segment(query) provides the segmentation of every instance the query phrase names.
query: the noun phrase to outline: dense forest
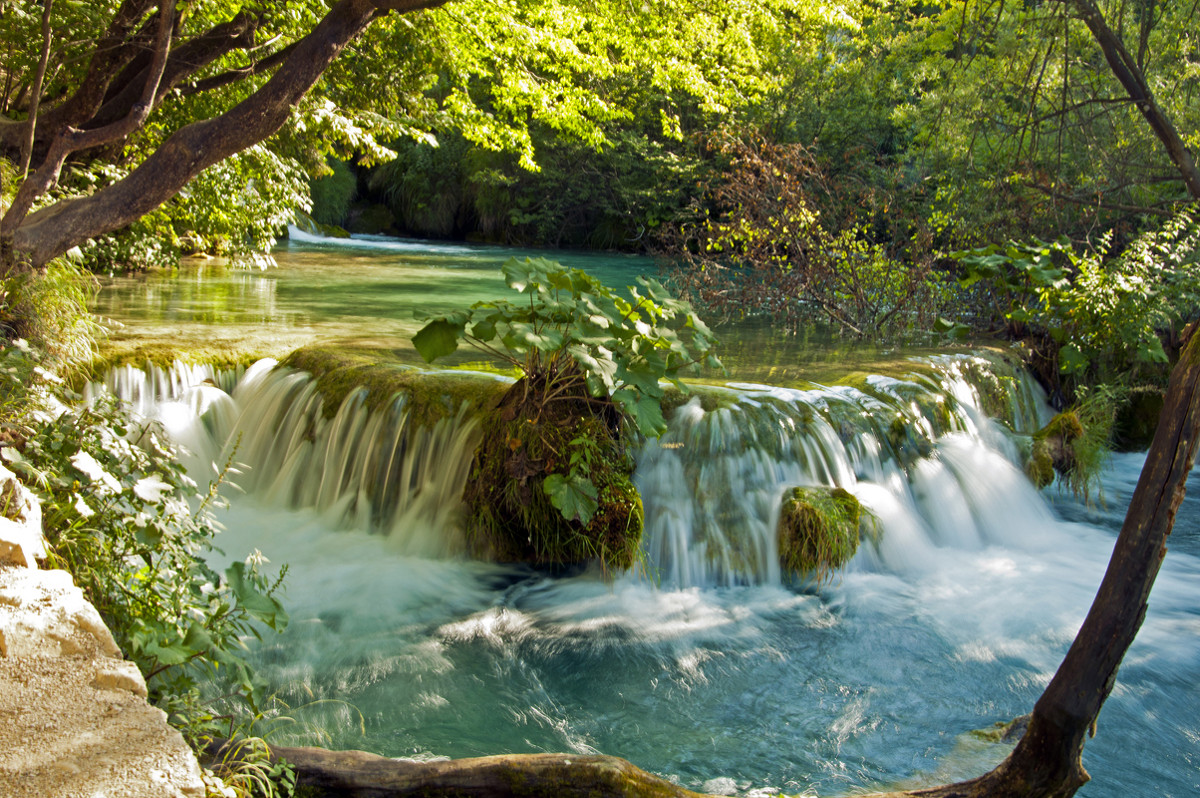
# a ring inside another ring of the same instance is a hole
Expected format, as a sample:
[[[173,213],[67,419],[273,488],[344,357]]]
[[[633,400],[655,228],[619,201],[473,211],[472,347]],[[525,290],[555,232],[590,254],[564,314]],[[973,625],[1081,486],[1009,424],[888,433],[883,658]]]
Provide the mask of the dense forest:
[[[5,441],[43,448],[64,518],[80,519],[65,449],[105,439],[103,407],[36,429],[24,389],[48,372],[85,368],[94,350],[87,307],[91,274],[173,268],[184,255],[219,255],[249,267],[271,265],[270,251],[291,223],[335,236],[364,233],[551,248],[632,251],[657,258],[663,282],[686,306],[652,285],[655,319],[676,317],[709,349],[708,331],[690,309],[715,326],[757,315],[784,336],[815,327],[871,342],[1010,339],[1076,432],[1079,465],[1054,463],[1074,488],[1087,489],[1084,459],[1115,443],[1145,447],[1151,434],[1133,430],[1137,418],[1162,409],[1184,427],[1149,462],[1183,451],[1187,466],[1159,479],[1178,486],[1191,466],[1190,399],[1174,396],[1197,379],[1186,330],[1200,312],[1200,23],[1196,4],[1172,0],[1057,0],[1053,2],[717,0],[483,2],[479,0],[72,2],[0,3],[0,319],[4,348]],[[1074,662],[1065,676],[1098,684],[1082,707],[1047,703],[1016,755],[969,793],[1070,795],[1082,782],[1078,753],[1124,651],[1086,678],[1089,660]],[[164,671],[215,645],[253,702],[259,686],[232,648],[256,621],[286,626],[274,579],[248,565],[227,576],[220,623],[208,632],[184,630],[172,650],[145,630],[171,620],[143,608],[124,634]],[[658,384],[693,358],[664,321],[666,347],[683,352],[622,396],[620,356],[598,384],[651,436],[663,427]],[[171,567],[220,584],[220,575],[186,563],[211,535],[210,518],[175,507],[157,515],[155,543],[184,528]],[[149,504],[161,479],[189,491],[183,469],[156,448],[125,478]],[[1143,510],[1138,557],[1150,563],[1174,520],[1176,502]],[[102,594],[104,552],[82,539],[62,556]],[[1143,607],[1158,561],[1144,567],[1120,601]],[[184,715],[199,694],[192,676],[169,686]],[[544,285],[598,286],[538,265]],[[608,295],[604,330],[635,314]],[[594,383],[573,372],[575,399],[586,407]],[[531,380],[545,353],[532,345],[521,353]],[[112,505],[112,526],[143,508]],[[1110,635],[1132,641],[1139,616]],[[465,316],[442,331],[463,335]],[[1044,792],[1027,792],[1033,772]]]

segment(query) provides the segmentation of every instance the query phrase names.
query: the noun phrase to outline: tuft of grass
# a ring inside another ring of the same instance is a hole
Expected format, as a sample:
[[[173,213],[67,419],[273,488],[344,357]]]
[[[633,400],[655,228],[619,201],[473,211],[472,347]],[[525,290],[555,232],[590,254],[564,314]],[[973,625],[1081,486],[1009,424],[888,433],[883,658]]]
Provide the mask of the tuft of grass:
[[[842,488],[808,487],[795,487],[784,496],[778,529],[781,566],[787,571],[810,574],[819,582],[827,580],[853,557],[859,545],[863,523],[873,523],[873,518],[854,495]]]

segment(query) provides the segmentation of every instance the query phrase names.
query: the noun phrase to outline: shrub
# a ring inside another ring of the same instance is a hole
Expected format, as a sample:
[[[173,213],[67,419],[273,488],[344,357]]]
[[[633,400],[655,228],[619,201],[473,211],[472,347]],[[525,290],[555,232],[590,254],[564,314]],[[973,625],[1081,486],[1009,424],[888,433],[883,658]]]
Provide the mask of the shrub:
[[[627,300],[582,271],[540,259],[511,259],[502,268],[508,285],[526,297],[516,303],[505,300],[475,303],[471,309],[430,320],[412,340],[427,362],[454,352],[461,340],[517,368],[524,376],[501,398],[478,451],[465,499],[472,511],[472,531],[494,555],[550,563],[576,562],[598,556],[609,567],[624,568],[632,563],[641,534],[641,503],[630,477],[633,469],[622,438],[629,433],[656,437],[666,430],[661,404],[664,392],[659,380],[667,380],[686,391],[679,374],[705,361],[718,367],[710,332],[687,304],[671,297],[657,281],[640,279]]]

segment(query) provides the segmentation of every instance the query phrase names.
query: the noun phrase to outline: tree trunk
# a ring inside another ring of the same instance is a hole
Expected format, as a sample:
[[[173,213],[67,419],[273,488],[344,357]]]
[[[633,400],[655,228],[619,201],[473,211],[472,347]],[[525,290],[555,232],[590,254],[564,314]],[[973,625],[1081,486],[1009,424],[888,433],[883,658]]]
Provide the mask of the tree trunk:
[[[1153,97],[1139,64],[1126,49],[1122,40],[1108,26],[1102,13],[1093,0],[1070,0],[1103,52],[1112,72],[1120,82],[1163,146],[1176,167],[1193,199],[1200,199],[1200,171],[1191,152],[1187,148],[1175,127]]]

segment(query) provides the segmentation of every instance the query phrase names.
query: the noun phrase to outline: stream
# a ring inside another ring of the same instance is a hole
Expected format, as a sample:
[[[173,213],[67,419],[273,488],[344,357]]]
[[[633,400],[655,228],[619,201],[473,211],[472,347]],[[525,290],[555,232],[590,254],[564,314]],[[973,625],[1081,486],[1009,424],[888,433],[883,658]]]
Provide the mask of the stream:
[[[723,794],[843,795],[875,789],[929,785],[977,775],[1004,758],[1007,747],[968,734],[1028,712],[1071,642],[1098,585],[1144,456],[1114,455],[1091,505],[1051,488],[1038,493],[1019,470],[1021,439],[1048,416],[1031,383],[993,358],[964,353],[862,351],[767,339],[763,330],[743,328],[732,341],[729,376],[707,375],[722,401],[710,411],[695,400],[676,411],[667,434],[635,453],[646,518],[643,561],[629,574],[544,571],[464,560],[458,492],[468,476],[475,423],[461,413],[429,431],[410,424],[403,400],[374,414],[352,396],[333,419],[324,419],[311,381],[262,361],[243,371],[119,369],[106,383],[189,445],[197,478],[232,454],[244,467],[218,543],[233,558],[258,548],[271,562],[289,565],[285,599],[293,624],[254,647],[254,659],[287,711],[259,722],[274,742],[357,749],[419,759],[549,751],[614,754],[690,788]],[[441,312],[503,291],[498,264],[516,252],[379,239],[345,242],[294,237],[275,270],[256,274],[209,267],[170,277],[113,280],[100,295],[100,313],[124,323],[129,336],[330,343],[376,348],[403,362],[416,362],[405,342],[419,326],[412,311]],[[1182,507],[1146,619],[1083,755],[1093,781],[1078,792],[1087,798],[1200,795],[1200,500],[1195,485]],[[783,491],[795,486],[844,486],[876,516],[878,533],[834,580],[819,585],[780,573],[774,531]],[[561,258],[619,286],[653,265],[636,258],[572,255]],[[999,385],[1009,399],[1004,425],[981,412]]]

